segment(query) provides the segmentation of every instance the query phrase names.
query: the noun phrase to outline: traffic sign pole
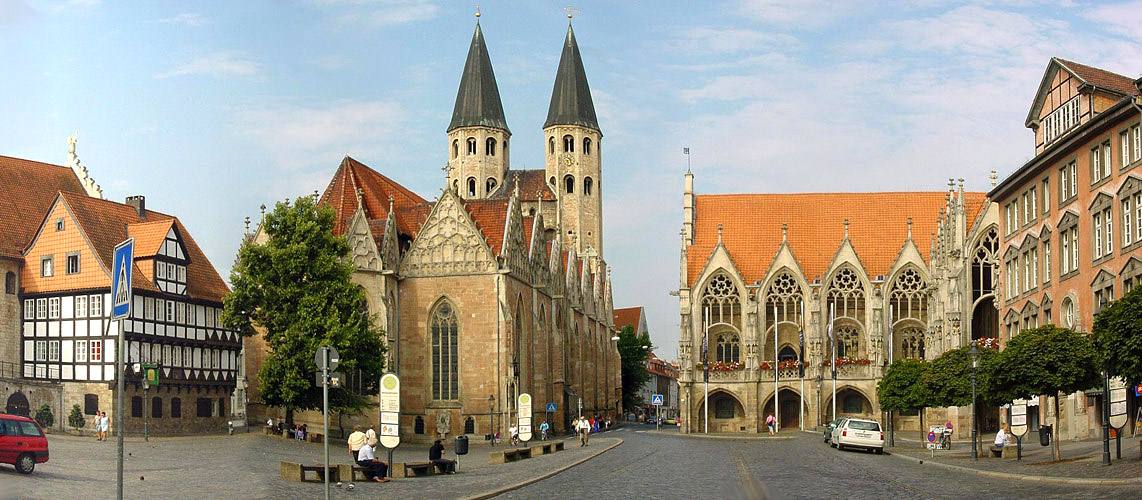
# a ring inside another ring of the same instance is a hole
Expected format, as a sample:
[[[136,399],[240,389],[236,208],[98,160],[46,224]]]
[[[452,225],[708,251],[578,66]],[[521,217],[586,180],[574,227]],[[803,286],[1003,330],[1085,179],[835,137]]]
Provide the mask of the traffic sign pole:
[[[328,386],[328,381],[330,354],[328,346],[321,346],[318,352],[321,357],[321,361],[320,365],[322,372],[323,404],[323,437],[324,459],[324,496],[325,500],[330,500],[329,456],[329,441],[328,437],[329,423],[328,413],[329,409]]]
[[[133,266],[133,238],[129,238],[115,247],[113,254],[112,285],[111,289],[112,299],[111,313],[107,325],[108,329],[111,321],[116,321],[117,330],[116,349],[116,393],[113,413],[114,413],[117,441],[117,499],[122,500],[124,496],[124,418],[123,414],[125,385],[125,344],[122,326],[122,320],[130,315],[133,290],[132,284]]]

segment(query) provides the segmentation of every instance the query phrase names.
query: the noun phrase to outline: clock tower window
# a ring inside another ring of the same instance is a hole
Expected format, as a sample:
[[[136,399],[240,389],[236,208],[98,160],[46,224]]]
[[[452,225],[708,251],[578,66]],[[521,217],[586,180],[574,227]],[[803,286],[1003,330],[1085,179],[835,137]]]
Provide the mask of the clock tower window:
[[[574,152],[574,138],[570,135],[565,135],[563,138],[564,148],[564,152]]]
[[[575,185],[575,181],[574,176],[570,175],[566,175],[564,179],[566,193],[570,194],[574,194]]]
[[[592,142],[590,138],[584,138],[583,141],[583,154],[586,155],[591,155],[591,150]]]

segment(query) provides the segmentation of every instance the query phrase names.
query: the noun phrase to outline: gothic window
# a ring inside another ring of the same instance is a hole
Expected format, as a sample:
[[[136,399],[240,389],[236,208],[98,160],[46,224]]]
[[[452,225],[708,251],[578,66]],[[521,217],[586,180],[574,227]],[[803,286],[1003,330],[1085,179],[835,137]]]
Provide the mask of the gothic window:
[[[467,192],[469,197],[475,197],[477,189],[476,180],[474,177],[469,177],[467,181]]]
[[[827,300],[834,318],[848,318],[863,326],[865,294],[861,280],[852,268],[844,267],[835,275],[830,284]]]
[[[464,434],[475,434],[475,421],[472,416],[468,416],[465,420],[464,427]]]
[[[494,191],[497,186],[497,182],[495,178],[488,178],[486,181],[486,193],[490,194],[494,192]]]
[[[477,151],[477,140],[473,137],[469,137],[467,140],[467,151],[469,155],[475,155]]]
[[[977,244],[972,259],[971,275],[972,283],[972,296],[973,302],[983,297],[994,293],[995,280],[998,270],[998,234],[993,226]]]
[[[572,175],[568,175],[564,177],[565,187],[565,191],[569,194],[573,194],[574,192],[575,179]]]
[[[740,330],[741,310],[740,298],[736,286],[727,274],[718,274],[712,278],[706,286],[702,294],[703,316],[704,322],[707,327],[723,324],[731,326]]]
[[[892,308],[892,318],[894,322],[907,319],[914,319],[926,324],[927,318],[927,303],[928,297],[925,283],[921,275],[914,269],[907,269],[896,278],[890,296],[890,308]]]
[[[584,138],[583,141],[583,151],[584,155],[591,155],[591,150],[592,142],[590,138]]]
[[[717,341],[716,360],[720,362],[738,362],[740,359],[740,348],[739,339],[737,334],[727,333],[719,336]]]
[[[850,394],[842,400],[843,412],[851,414],[858,414],[863,412],[863,402],[861,396],[854,394]]]
[[[917,326],[909,326],[899,330],[898,334],[900,338],[900,342],[899,359],[914,359],[923,360],[925,357],[925,347],[924,330]]]
[[[838,358],[846,357],[861,358],[859,335],[860,331],[856,326],[849,324],[846,324],[835,327],[834,331],[835,341],[835,353]]]
[[[715,411],[715,418],[722,419],[729,419],[734,418],[735,414],[734,401],[728,397],[720,396],[714,401]]]
[[[549,154],[554,155],[555,151],[555,141],[553,136],[549,138]]]
[[[452,144],[452,156],[453,158],[457,158],[459,153],[459,143],[458,139],[455,139]]]
[[[488,137],[485,142],[485,155],[490,156],[496,156],[496,146],[497,142],[494,138]]]
[[[171,399],[171,403],[170,416],[173,418],[181,418],[182,414],[181,409],[181,398],[176,397]]]
[[[445,300],[440,302],[431,315],[432,355],[433,400],[458,400],[458,320],[454,310],[449,301]]]
[[[12,272],[7,272],[5,275],[5,294],[16,294],[16,275]]]
[[[563,144],[564,142],[563,151],[566,152],[574,152],[574,138],[570,135],[565,135],[563,138]]]
[[[780,351],[777,357],[779,361],[783,361],[794,360],[798,359],[798,355],[795,349],[791,346],[784,346]]]
[[[593,181],[591,177],[585,177],[584,179],[583,194],[589,196],[592,194],[593,185]]]

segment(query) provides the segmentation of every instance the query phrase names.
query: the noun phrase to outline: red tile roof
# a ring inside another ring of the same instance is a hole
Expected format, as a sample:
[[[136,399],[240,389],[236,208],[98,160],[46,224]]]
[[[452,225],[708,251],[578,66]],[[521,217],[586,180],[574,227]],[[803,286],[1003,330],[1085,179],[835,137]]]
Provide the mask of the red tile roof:
[[[497,199],[508,199],[515,188],[516,179],[519,184],[519,200],[530,202],[539,200],[548,201],[556,201],[555,194],[547,183],[545,170],[508,170],[505,175],[503,184],[488,198]]]
[[[621,329],[626,326],[629,325],[636,330],[635,333],[638,334],[638,328],[643,309],[642,305],[633,307],[623,308],[614,310],[614,324],[615,328]]]
[[[1105,70],[1066,60],[1060,58],[1056,58],[1062,65],[1068,69],[1078,77],[1088,83],[1096,86],[1100,88],[1109,90],[1126,95],[1137,95],[1138,91],[1132,78]]]
[[[718,241],[717,226],[723,224],[723,243],[745,281],[751,283],[763,279],[781,244],[781,224],[788,224],[788,242],[808,281],[823,276],[840,246],[844,234],[843,220],[850,219],[850,241],[868,275],[887,274],[906,240],[906,218],[913,218],[913,239],[923,258],[927,260],[932,235],[938,227],[940,210],[945,207],[946,192],[876,192],[869,193],[730,194],[698,195],[695,200],[694,244],[688,248],[688,281],[692,286],[710,257]],[[985,193],[965,193],[965,216],[971,225],[985,203]]]
[[[362,200],[368,220],[386,219],[389,209],[389,197],[393,197],[393,209],[397,210],[428,203],[428,202],[412,191],[365,165],[346,155],[318,203],[333,207],[337,214],[334,230],[334,234],[341,235],[346,231],[350,220],[357,210],[357,190],[362,189]],[[397,225],[400,232],[413,235],[419,228],[412,219],[402,220],[398,217]]]
[[[137,223],[133,223],[128,226],[128,231],[131,237],[135,239],[135,246],[134,250],[137,257],[148,256],[154,255],[158,253],[165,241],[166,236],[169,232],[173,223],[173,219],[161,220]]]
[[[172,222],[182,237],[190,262],[187,268],[187,295],[194,299],[202,299],[220,302],[229,291],[227,286],[187,230],[176,217],[149,210],[141,217],[133,206],[71,193],[62,193],[61,196],[92,245],[96,254],[108,270],[112,268],[112,260],[114,247],[129,236],[130,227],[134,226],[137,230],[147,231],[154,227],[155,222]],[[135,288],[157,291],[157,286],[145,279],[135,281]],[[145,250],[140,246],[140,252]]]
[[[36,234],[59,192],[86,193],[71,168],[34,161],[4,156],[0,156],[0,257],[22,258],[22,252]]]

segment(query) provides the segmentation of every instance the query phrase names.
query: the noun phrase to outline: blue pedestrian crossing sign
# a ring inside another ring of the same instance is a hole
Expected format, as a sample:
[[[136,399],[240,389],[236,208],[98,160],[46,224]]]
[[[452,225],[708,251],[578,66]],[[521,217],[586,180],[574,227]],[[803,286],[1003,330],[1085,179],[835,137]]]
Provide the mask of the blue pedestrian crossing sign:
[[[115,247],[112,274],[112,298],[111,319],[122,319],[128,317],[130,313],[132,298],[133,242],[133,238],[129,238]]]
[[[548,402],[546,405],[546,412],[553,413],[557,411],[557,404],[554,402]]]
[[[664,404],[664,399],[662,394],[653,394],[651,399],[652,403],[652,405],[660,406]]]

